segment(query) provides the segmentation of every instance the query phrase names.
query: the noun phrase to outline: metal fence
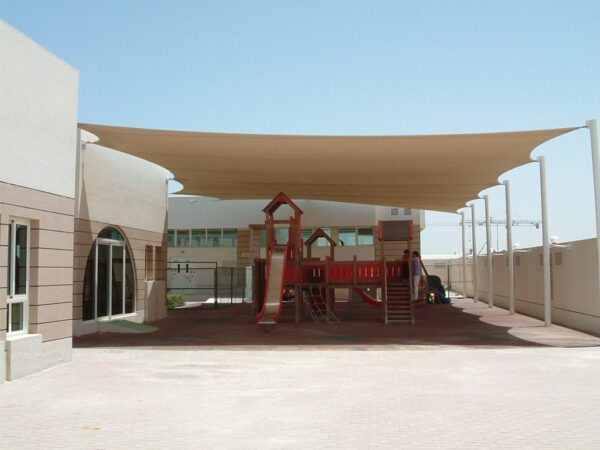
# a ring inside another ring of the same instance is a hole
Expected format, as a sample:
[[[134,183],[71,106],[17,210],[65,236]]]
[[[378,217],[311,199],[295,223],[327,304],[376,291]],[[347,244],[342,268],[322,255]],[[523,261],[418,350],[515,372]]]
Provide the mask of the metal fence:
[[[251,267],[220,267],[214,262],[189,261],[181,262],[172,261],[167,263],[167,293],[184,294],[188,302],[214,303],[215,307],[220,304],[244,303],[251,300]]]

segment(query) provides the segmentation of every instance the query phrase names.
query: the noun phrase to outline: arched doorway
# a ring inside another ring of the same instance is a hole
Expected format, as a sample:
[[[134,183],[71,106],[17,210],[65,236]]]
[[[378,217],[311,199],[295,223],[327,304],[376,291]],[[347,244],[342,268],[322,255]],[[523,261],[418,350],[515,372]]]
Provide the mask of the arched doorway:
[[[128,314],[135,313],[135,274],[131,255],[123,236],[117,229],[108,226],[100,232],[91,249],[87,260],[84,278],[83,295],[83,321],[105,318],[109,319]]]

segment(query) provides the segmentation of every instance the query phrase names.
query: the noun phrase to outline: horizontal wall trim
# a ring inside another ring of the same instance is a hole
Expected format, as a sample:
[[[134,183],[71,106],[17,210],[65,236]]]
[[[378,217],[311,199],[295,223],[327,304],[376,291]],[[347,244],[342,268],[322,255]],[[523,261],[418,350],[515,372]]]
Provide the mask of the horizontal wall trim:
[[[67,336],[69,337],[63,337],[49,340],[43,341],[43,344],[50,342],[63,340],[72,339],[72,336]]]
[[[72,234],[75,232],[71,231],[67,231],[54,229],[42,228],[33,228],[30,230],[35,231],[47,231],[59,233]]]
[[[34,304],[30,302],[30,306],[41,307],[55,305],[70,303],[72,303],[72,300],[66,300],[62,302],[47,303],[41,304]]]
[[[1,183],[12,186],[33,191],[39,192],[51,195],[57,197],[66,198],[64,199],[74,200],[75,198],[76,197],[71,197],[59,194],[34,188],[16,184],[3,181]]]
[[[590,317],[596,318],[600,318],[600,315],[597,315],[586,313],[581,312],[573,310],[552,306],[553,309],[557,309],[558,310],[576,314],[578,314]]]
[[[30,285],[30,287],[45,287],[62,286],[71,286],[74,284],[70,283],[66,283],[68,284],[44,284]]]
[[[76,220],[101,224],[105,225],[106,227],[111,226],[117,226],[125,230],[129,229],[130,230],[135,230],[144,232],[153,233],[158,235],[163,233],[158,232],[144,229],[117,224],[110,224],[102,222],[95,221],[88,219],[86,219],[75,217]],[[85,232],[90,233],[89,231],[85,231],[77,230],[77,232]]]
[[[44,322],[30,322],[30,324],[35,325],[42,325],[56,323],[66,322],[68,321],[70,322],[74,319],[65,319],[61,320],[52,321]]]
[[[45,209],[37,208],[16,204],[4,202],[0,202],[0,205],[12,206],[29,210],[42,212],[59,215],[74,218],[74,215],[72,214],[63,213]]]

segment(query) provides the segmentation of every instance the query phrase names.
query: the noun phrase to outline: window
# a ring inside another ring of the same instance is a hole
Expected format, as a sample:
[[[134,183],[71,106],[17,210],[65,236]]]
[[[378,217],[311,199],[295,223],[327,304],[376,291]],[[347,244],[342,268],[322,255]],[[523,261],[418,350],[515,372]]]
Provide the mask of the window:
[[[177,247],[188,247],[190,242],[188,241],[190,240],[189,235],[190,230],[177,230],[176,237]]]
[[[404,215],[407,215],[408,216],[412,214],[412,209],[410,208],[404,208]]]
[[[302,229],[301,231],[301,235],[303,242],[306,242],[313,232],[312,229]]]
[[[315,242],[317,247],[327,247],[330,245],[329,241],[322,237],[319,237]],[[331,228],[322,228],[323,231],[330,237],[331,237]]]
[[[210,247],[220,247],[221,245],[221,238],[222,240],[221,233],[222,229],[208,229],[207,232],[207,242],[208,242],[207,246]]]
[[[206,247],[206,229],[194,229],[190,232],[192,233],[191,242],[191,246],[194,247]]]
[[[7,333],[28,333],[29,291],[29,279],[30,233],[30,222],[24,219],[11,219],[8,229],[8,257],[7,280],[7,305],[8,309],[7,320]]]
[[[263,229],[261,231],[261,247],[266,247],[266,231],[267,230]]]
[[[154,247],[147,244],[145,251],[145,258],[146,276],[146,280],[155,280],[154,265]]]
[[[237,230],[235,229],[224,229],[223,232],[223,238],[222,245],[226,247],[236,247],[237,245]]]
[[[276,238],[278,244],[280,245],[284,245],[288,242],[289,234],[289,229],[287,228],[278,228],[276,229],[275,230],[275,240]]]
[[[356,233],[354,228],[342,228],[338,230],[338,235],[339,241],[342,246],[356,246]]]
[[[175,245],[175,231],[173,230],[168,230],[167,237],[167,246],[170,247],[174,247]]]
[[[92,320],[98,318],[110,318],[126,314],[135,313],[135,273],[131,254],[121,234],[115,228],[113,234],[107,234],[104,229],[93,244],[88,257],[85,270],[83,292],[83,320]],[[146,259],[148,256],[148,247],[153,251],[153,246],[146,246]],[[146,260],[146,270],[148,270],[148,260]],[[111,238],[104,238],[100,236],[111,236]]]
[[[372,228],[359,228],[358,231],[358,245],[373,245],[373,232]]]

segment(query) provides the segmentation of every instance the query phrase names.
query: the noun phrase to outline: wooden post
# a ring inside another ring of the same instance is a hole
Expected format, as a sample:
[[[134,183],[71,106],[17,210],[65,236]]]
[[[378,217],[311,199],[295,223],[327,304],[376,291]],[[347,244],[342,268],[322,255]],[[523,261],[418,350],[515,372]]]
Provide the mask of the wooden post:
[[[299,324],[301,320],[302,306],[302,302],[300,289],[300,285],[296,283],[295,288],[295,324]]]
[[[387,272],[386,261],[383,257],[382,264],[383,269],[382,280],[382,294],[383,308],[384,322],[387,326],[388,322],[388,314],[387,307],[388,309],[387,294]]]

